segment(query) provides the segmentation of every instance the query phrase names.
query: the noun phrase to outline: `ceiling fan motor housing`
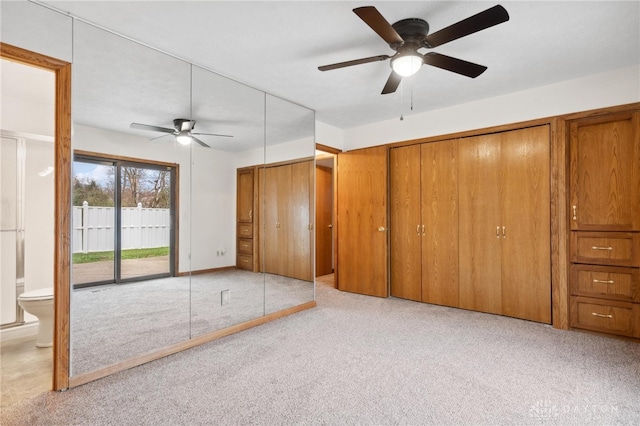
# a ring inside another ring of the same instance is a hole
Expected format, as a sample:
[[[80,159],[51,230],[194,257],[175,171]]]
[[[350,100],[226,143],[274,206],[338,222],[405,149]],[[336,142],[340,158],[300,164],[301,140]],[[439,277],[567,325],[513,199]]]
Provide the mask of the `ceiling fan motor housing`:
[[[404,19],[397,22],[392,25],[394,29],[401,37],[404,41],[404,43],[393,43],[389,44],[391,48],[397,51],[404,46],[410,46],[415,48],[415,50],[423,46],[423,42],[429,31],[429,25],[425,20],[417,18],[407,18],[409,19]]]
[[[181,131],[189,131],[193,129],[195,125],[195,120],[192,120],[179,118],[173,120],[174,126],[176,130],[176,131],[180,132]]]

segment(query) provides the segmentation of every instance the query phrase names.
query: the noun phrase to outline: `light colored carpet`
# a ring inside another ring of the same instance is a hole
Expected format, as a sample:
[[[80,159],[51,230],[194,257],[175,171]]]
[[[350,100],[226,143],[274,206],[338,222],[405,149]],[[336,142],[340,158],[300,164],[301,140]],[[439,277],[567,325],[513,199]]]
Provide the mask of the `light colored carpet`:
[[[71,375],[84,373],[175,344],[196,336],[228,327],[274,312],[314,300],[314,284],[310,282],[274,275],[257,273],[241,270],[226,270],[213,273],[181,277],[157,279],[126,284],[92,287],[75,290],[72,295],[71,312]],[[230,303],[225,305],[220,304],[222,290],[230,290]]]
[[[396,299],[382,299],[341,292],[320,283],[317,289],[317,307],[61,393],[46,393],[3,410],[2,425],[300,425],[483,424],[579,425],[640,424],[640,347],[637,343],[577,332],[557,330],[538,323]]]

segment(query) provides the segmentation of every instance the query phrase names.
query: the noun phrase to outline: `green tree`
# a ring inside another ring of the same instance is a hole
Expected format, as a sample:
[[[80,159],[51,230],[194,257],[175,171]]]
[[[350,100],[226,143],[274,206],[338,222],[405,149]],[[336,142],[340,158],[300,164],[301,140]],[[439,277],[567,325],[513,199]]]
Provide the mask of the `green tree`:
[[[113,193],[107,188],[101,186],[93,179],[86,181],[82,181],[75,177],[73,179],[73,206],[82,206],[84,201],[87,201],[90,206],[101,206],[112,207],[114,206]]]

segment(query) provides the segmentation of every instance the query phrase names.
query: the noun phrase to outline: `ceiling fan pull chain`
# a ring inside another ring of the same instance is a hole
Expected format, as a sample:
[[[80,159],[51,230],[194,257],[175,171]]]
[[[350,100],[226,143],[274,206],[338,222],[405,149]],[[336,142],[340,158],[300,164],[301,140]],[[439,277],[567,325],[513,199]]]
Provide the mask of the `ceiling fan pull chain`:
[[[413,111],[413,92],[414,94],[413,87],[413,79],[410,79],[410,110]]]

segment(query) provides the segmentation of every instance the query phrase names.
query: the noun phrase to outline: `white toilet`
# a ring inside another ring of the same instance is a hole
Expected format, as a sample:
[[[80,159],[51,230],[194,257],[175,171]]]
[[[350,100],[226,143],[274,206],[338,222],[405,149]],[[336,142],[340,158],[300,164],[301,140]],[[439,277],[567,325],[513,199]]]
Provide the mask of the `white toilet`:
[[[53,287],[50,287],[42,289],[26,292],[18,296],[18,303],[28,313],[37,317],[39,322],[36,344],[37,347],[51,347],[53,339],[54,317],[54,302]]]

